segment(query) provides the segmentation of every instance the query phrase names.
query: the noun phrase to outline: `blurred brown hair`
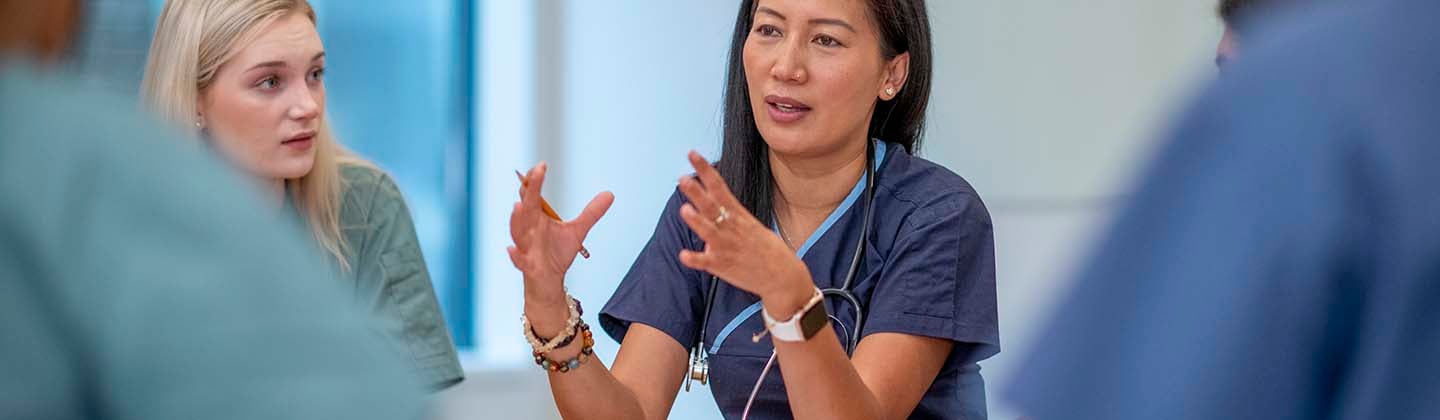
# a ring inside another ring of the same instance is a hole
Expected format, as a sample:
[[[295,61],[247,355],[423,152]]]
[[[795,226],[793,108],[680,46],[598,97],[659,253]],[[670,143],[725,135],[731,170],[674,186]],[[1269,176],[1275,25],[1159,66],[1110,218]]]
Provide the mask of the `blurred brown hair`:
[[[79,24],[81,0],[0,0],[0,50],[8,54],[19,54],[45,60],[57,59],[66,50]]]

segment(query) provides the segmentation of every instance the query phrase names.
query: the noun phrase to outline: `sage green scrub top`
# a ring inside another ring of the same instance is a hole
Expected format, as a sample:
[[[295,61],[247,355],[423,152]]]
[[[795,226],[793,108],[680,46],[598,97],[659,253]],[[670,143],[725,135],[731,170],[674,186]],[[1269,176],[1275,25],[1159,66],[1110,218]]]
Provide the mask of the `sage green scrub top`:
[[[339,273],[343,287],[349,289],[357,303],[372,313],[385,337],[411,360],[413,370],[421,381],[432,389],[442,389],[463,380],[463,371],[422,255],[410,213],[402,195],[391,177],[379,168],[360,164],[342,164],[341,171],[345,186],[341,217],[342,233],[346,242],[349,271],[332,267],[332,272]]]

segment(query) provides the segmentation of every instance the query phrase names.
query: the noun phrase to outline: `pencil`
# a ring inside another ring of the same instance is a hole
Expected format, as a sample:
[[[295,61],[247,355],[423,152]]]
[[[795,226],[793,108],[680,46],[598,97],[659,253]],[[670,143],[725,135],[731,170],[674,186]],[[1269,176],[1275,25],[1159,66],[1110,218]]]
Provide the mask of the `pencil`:
[[[550,218],[558,222],[565,222],[548,202],[542,197],[540,197],[540,204],[543,212]],[[515,172],[523,187],[528,186],[528,181],[524,175],[520,171],[516,170]],[[579,251],[580,255],[584,258],[589,259],[590,255],[587,249],[582,244]]]

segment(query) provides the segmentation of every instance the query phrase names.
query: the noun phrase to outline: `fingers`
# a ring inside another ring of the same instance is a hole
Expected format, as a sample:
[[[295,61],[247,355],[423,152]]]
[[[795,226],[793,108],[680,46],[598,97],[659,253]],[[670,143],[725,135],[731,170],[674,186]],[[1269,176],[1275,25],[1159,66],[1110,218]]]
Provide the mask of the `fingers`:
[[[695,270],[709,272],[713,264],[713,256],[707,254],[686,249],[681,251],[679,255],[679,259],[682,265]]]
[[[734,207],[739,205],[719,172],[702,156],[698,152],[691,150],[688,155],[689,160],[696,173],[696,175],[703,184],[703,188],[713,203],[718,206]]]
[[[506,248],[507,253],[515,267],[528,275],[543,268],[543,262],[544,256],[538,254],[539,250],[535,245],[541,244],[541,233],[539,229],[530,228],[512,232],[512,238],[516,243]]]
[[[680,208],[680,215],[683,221],[704,241],[708,243],[713,242],[717,239],[718,233],[718,226],[715,225],[714,220],[702,214],[691,204],[687,203]]]
[[[525,177],[525,181],[522,186],[521,193],[522,202],[527,209],[532,208],[539,210],[542,198],[540,194],[548,168],[546,162],[542,162],[537,165],[528,171]]]
[[[689,201],[701,215],[712,218],[719,216],[718,206],[715,205],[699,181],[690,176],[685,176],[680,179],[679,184],[679,188]]]
[[[542,213],[540,209],[527,206],[522,202],[516,202],[512,208],[510,223],[510,228],[512,239],[516,245],[526,248],[533,242],[530,238],[538,235],[547,223],[556,223]]]
[[[706,189],[712,189],[719,185],[723,185],[723,181],[713,167],[710,162],[697,152],[693,150],[688,152],[687,157],[694,170],[696,175],[705,185]]]
[[[519,249],[528,250],[539,244],[545,243],[540,239],[546,235],[548,230],[546,224],[553,224],[558,223],[540,213],[539,209],[527,208],[522,203],[516,202],[513,207],[510,222],[510,232],[512,241]]]
[[[541,162],[522,175],[517,170],[517,175],[520,179],[521,183],[519,190],[521,201],[516,203],[512,210],[510,225],[512,240],[522,248],[527,248],[532,242],[526,239],[531,236],[530,231],[537,229],[540,224],[548,221],[544,215],[541,204],[540,191],[543,186],[548,168],[547,163]]]
[[[525,208],[521,202],[516,202],[513,207],[510,219],[510,232],[512,237],[512,241],[519,245],[525,245],[521,243],[526,231],[530,228],[526,222],[531,218],[525,212]]]
[[[519,247],[511,245],[506,248],[507,253],[513,265],[525,275],[534,275],[540,267],[536,256],[531,253],[523,252]]]
[[[602,216],[607,213],[614,201],[614,197],[613,193],[606,191],[596,195],[582,211],[572,222],[579,228],[580,237],[582,241],[587,236],[589,232]]]
[[[524,257],[520,252],[516,246],[508,246],[506,249],[508,255],[512,263],[515,267],[523,272],[527,271],[529,268]]]

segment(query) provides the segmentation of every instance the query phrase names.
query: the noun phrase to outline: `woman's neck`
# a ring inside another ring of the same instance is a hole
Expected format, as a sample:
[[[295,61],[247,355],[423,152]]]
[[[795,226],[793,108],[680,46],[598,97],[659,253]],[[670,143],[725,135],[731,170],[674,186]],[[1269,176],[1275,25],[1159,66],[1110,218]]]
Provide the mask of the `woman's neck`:
[[[807,237],[833,210],[837,208],[865,172],[867,145],[863,142],[852,142],[835,152],[820,156],[789,156],[771,151],[768,158],[776,188],[775,197],[775,215],[785,222],[783,229],[802,238]]]

